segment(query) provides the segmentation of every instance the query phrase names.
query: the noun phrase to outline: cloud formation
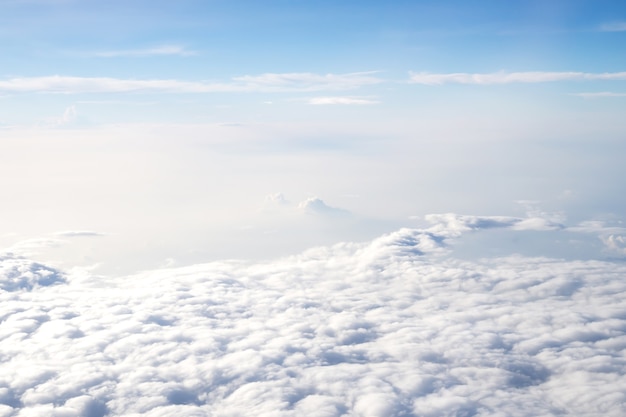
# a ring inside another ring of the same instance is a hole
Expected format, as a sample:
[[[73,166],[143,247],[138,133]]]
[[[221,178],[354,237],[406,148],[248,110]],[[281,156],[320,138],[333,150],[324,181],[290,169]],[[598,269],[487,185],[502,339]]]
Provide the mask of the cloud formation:
[[[309,99],[308,103],[314,105],[365,105],[376,104],[380,102],[374,100],[362,98],[352,97],[315,97],[310,99]]]
[[[430,214],[425,216],[425,220],[433,225],[428,230],[447,236],[455,237],[469,231],[498,228],[507,228],[518,231],[543,231],[564,229],[565,226],[537,213],[535,215],[524,218],[505,216],[484,216],[462,215],[451,213],[444,214]]]
[[[66,280],[62,272],[54,268],[49,267],[9,253],[0,254],[0,290],[10,292],[23,290],[30,291],[38,287],[44,287],[53,285],[64,284]]]
[[[348,211],[343,209],[329,206],[324,201],[317,197],[312,197],[303,201],[298,204],[298,209],[308,214],[320,215],[329,216],[343,216],[350,215]]]
[[[511,223],[507,218],[459,218],[443,217],[452,228],[438,230],[403,229],[362,244],[347,243],[313,249],[293,257],[267,263],[219,262],[106,279],[84,274],[62,278],[58,271],[17,257],[0,257],[0,283],[29,282],[0,290],[0,350],[3,371],[0,375],[0,416],[155,416],[244,415],[271,416],[440,416],[499,415],[534,416],[548,413],[568,416],[597,415],[620,417],[626,412],[626,366],[623,361],[626,295],[625,266],[620,263],[520,257],[489,258],[474,263],[437,255],[447,239],[459,230],[454,221],[471,228]],[[56,277],[52,282],[40,282],[46,274]]]
[[[234,77],[228,82],[218,83],[174,80],[176,79],[155,79],[147,80],[125,79],[106,77],[80,77],[56,75],[52,76],[11,78],[0,82],[0,92],[21,93],[63,93],[67,94],[96,93],[152,92],[169,93],[206,93],[229,92],[299,92],[333,90],[347,90],[383,82],[369,71],[359,73],[337,74],[291,73],[269,73],[256,76],[247,76]]]
[[[46,237],[37,237],[20,240],[7,249],[6,252],[14,253],[25,256],[31,256],[43,249],[48,248],[58,248],[67,242],[61,239]]]
[[[413,72],[410,73],[410,83],[430,85],[452,84],[477,84],[481,85],[498,84],[523,83],[538,83],[562,81],[579,81],[602,80],[626,80],[626,72],[598,73],[570,72],[503,72],[492,73],[435,73],[421,72],[417,73]]]

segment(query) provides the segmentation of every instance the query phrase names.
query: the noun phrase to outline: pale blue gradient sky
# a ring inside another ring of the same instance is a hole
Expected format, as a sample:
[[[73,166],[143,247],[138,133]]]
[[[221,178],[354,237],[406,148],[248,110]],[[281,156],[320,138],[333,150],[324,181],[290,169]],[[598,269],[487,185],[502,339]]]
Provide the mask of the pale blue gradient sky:
[[[64,230],[88,230],[105,234],[77,244],[57,242],[39,245],[48,259],[86,264],[126,263],[126,269],[158,266],[173,259],[186,263],[225,257],[262,257],[282,255],[316,244],[368,238],[415,222],[409,218],[435,212],[524,216],[530,209],[519,200],[531,200],[544,217],[558,215],[565,228],[587,221],[605,222],[583,236],[603,251],[610,227],[622,227],[625,202],[626,104],[626,3],[614,1],[262,1],[0,1],[0,186],[2,190],[2,247],[12,247],[29,239],[49,238]],[[317,196],[331,207],[351,212],[349,216],[329,219],[322,213],[308,213],[299,204]],[[290,204],[267,210],[266,196],[282,192]],[[625,256],[619,249],[604,256]]]

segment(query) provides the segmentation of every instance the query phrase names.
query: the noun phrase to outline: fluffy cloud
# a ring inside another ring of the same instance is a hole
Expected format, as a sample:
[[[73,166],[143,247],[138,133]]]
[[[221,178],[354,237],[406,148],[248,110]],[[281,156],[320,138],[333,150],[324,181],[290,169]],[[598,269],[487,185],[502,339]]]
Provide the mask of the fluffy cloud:
[[[0,92],[10,92],[14,93],[25,92],[77,94],[84,93],[159,92],[164,93],[204,93],[227,92],[273,92],[342,90],[358,88],[365,85],[376,84],[382,81],[371,73],[331,74],[295,73],[285,73],[281,74],[271,73],[254,76],[246,76],[234,77],[230,82],[216,83],[185,81],[170,79],[161,79],[143,80],[102,77],[47,76],[39,77],[28,77],[16,78],[0,81]]]
[[[403,229],[363,244],[348,243],[313,249],[293,257],[268,263],[220,262],[114,278],[74,274],[62,279],[58,271],[15,257],[0,258],[0,282],[30,282],[0,292],[0,353],[3,363],[0,378],[0,416],[224,416],[247,415],[270,416],[385,416],[494,415],[533,416],[542,414],[623,416],[626,411],[626,368],[623,360],[626,301],[625,265],[619,263],[508,257],[469,262],[437,255],[448,238],[464,228],[510,225],[510,218],[454,218],[449,215],[437,218],[440,230]],[[58,278],[42,284],[40,277],[50,275]]]
[[[329,206],[322,200],[316,197],[311,197],[299,203],[298,209],[308,214],[322,215],[337,216],[344,216],[350,213],[346,210]]]
[[[60,271],[32,261],[10,254],[2,254],[0,257],[0,289],[9,292],[20,290],[25,290],[29,291],[41,286],[47,286],[65,283],[65,279]]]
[[[318,197],[310,197],[296,204],[292,204],[283,193],[275,193],[266,196],[260,211],[265,214],[277,214],[283,217],[292,217],[301,221],[303,214],[329,218],[336,217],[341,217],[350,215],[349,211],[341,208],[330,206],[323,200]]]
[[[458,236],[464,232],[475,230],[498,228],[508,228],[519,231],[524,230],[542,231],[563,229],[566,226],[539,215],[531,216],[524,218],[505,216],[483,216],[461,215],[450,213],[445,214],[434,214],[426,215],[425,220],[434,225],[429,230],[439,233],[445,236]]]
[[[622,256],[626,256],[626,235],[620,235],[610,234],[607,236],[602,236],[602,240],[606,245],[608,250]]]
[[[578,80],[626,80],[626,72],[602,73],[566,72],[538,72],[507,72],[485,73],[433,73],[421,72],[417,73],[411,72],[409,82],[418,84],[435,85],[452,83],[461,84],[498,84],[521,83],[535,83]]]
[[[618,226],[607,225],[604,221],[594,220],[596,221],[585,221],[575,226],[566,229],[570,231],[582,233],[588,233],[597,235],[604,245],[606,253],[622,258],[626,258],[626,228]]]

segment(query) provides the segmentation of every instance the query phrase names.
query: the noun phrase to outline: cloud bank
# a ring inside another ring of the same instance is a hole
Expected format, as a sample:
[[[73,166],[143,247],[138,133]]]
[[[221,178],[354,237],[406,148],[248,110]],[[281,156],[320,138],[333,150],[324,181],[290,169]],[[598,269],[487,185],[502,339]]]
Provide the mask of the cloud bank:
[[[437,229],[403,229],[362,244],[346,243],[308,250],[300,255],[268,263],[220,262],[105,279],[82,272],[64,277],[60,271],[18,257],[0,257],[0,357],[0,416],[237,416],[374,416],[583,415],[623,416],[626,411],[626,365],[622,357],[626,344],[626,267],[620,263],[520,257],[495,258],[472,262],[441,256],[447,240],[465,228],[497,227],[515,222],[505,217],[480,218],[445,215],[432,219]]]

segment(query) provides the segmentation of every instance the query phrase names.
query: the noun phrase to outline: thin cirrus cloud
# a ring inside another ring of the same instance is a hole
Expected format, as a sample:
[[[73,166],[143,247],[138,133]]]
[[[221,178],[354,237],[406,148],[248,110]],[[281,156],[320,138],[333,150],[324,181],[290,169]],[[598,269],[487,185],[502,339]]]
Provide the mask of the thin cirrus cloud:
[[[484,73],[445,73],[411,72],[409,82],[416,84],[434,85],[449,84],[476,84],[480,85],[497,84],[526,83],[539,83],[563,81],[623,80],[626,80],[626,72],[598,73],[572,72],[550,72],[532,71],[530,72],[506,72]]]
[[[189,50],[181,46],[175,45],[161,45],[153,48],[135,49],[119,50],[115,50],[96,52],[90,55],[98,57],[108,58],[121,57],[137,57],[160,56],[170,55],[179,56],[191,56],[199,54],[195,51]]]
[[[610,23],[606,23],[600,26],[600,30],[602,31],[609,32],[617,32],[626,31],[626,22],[612,22]]]
[[[56,236],[63,237],[98,237],[105,236],[105,234],[100,232],[93,231],[87,230],[70,230],[68,231],[62,231],[55,233]]]
[[[308,100],[308,103],[312,105],[365,105],[378,104],[379,102],[374,100],[362,98],[354,97],[315,97]]]
[[[595,98],[600,98],[621,97],[626,97],[626,93],[606,92],[593,92],[589,93],[580,93],[572,94],[579,97],[580,97],[592,99]]]
[[[283,73],[270,73],[253,76],[249,75],[234,77],[228,82],[183,81],[174,79],[154,79],[148,80],[105,77],[86,77],[64,76],[59,75],[36,77],[21,77],[0,81],[0,92],[19,93],[63,93],[67,94],[96,93],[152,92],[171,93],[206,93],[229,92],[289,92],[294,91],[303,92],[314,91],[355,89],[363,86],[381,83],[381,79],[374,76],[372,72],[359,72],[343,74]]]

